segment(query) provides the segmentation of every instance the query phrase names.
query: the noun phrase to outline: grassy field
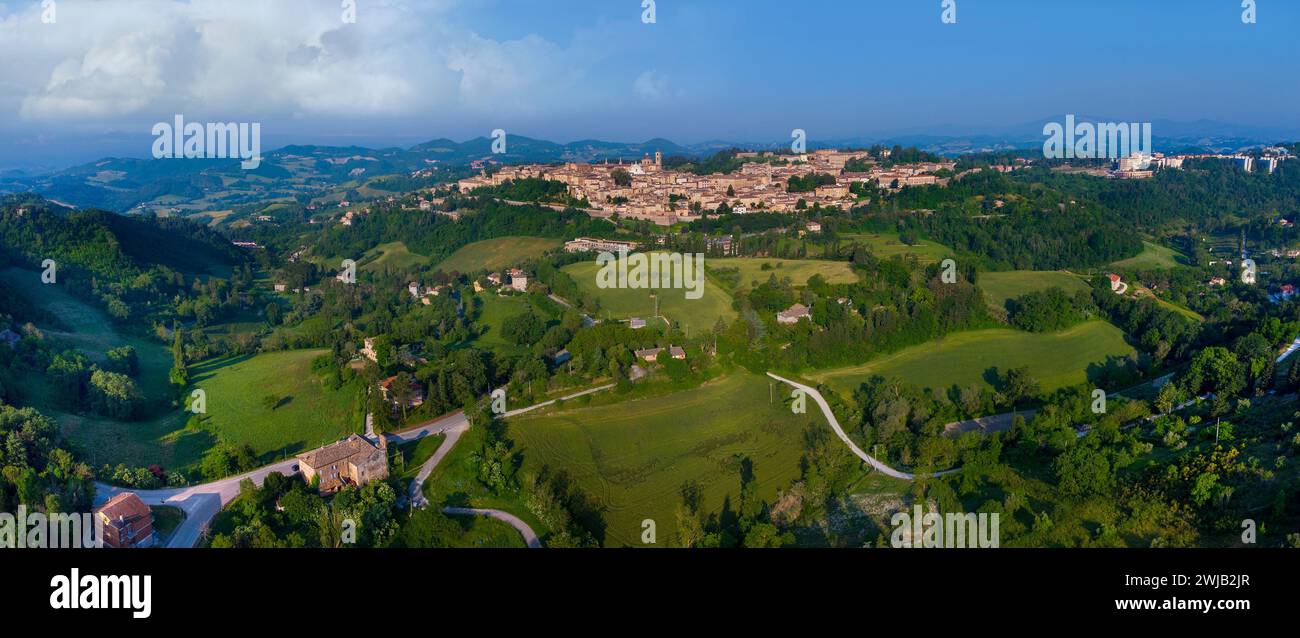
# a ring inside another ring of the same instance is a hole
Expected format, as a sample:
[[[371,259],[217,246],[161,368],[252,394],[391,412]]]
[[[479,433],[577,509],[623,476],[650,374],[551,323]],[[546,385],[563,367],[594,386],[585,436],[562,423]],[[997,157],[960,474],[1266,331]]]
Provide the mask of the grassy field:
[[[364,271],[377,271],[385,268],[400,270],[421,265],[427,261],[427,257],[411,252],[403,242],[398,241],[379,245],[364,254],[360,262],[360,269]],[[337,264],[339,260],[331,262]]]
[[[301,350],[213,360],[190,366],[193,387],[204,389],[207,396],[207,412],[202,429],[222,440],[251,445],[255,453],[269,459],[314,448],[359,431],[362,423],[353,387],[344,386],[338,390],[329,390],[311,368],[311,361],[328,350]],[[265,404],[266,397],[276,397],[275,408]]]
[[[720,317],[729,323],[737,315],[731,307],[732,297],[717,285],[706,279],[703,297],[693,300],[685,298],[685,290],[677,289],[659,290],[659,314],[698,331],[711,329]],[[655,299],[651,296],[652,290],[640,289],[599,289],[596,284],[597,264],[593,261],[572,264],[563,268],[564,272],[572,276],[584,292],[598,299],[601,307],[600,318],[626,319],[632,317],[650,318],[654,315]]]
[[[783,394],[779,391],[775,403],[769,402],[769,380],[755,375],[739,374],[710,382],[699,388],[663,396],[594,407],[563,408],[545,415],[511,418],[508,432],[524,453],[524,472],[536,472],[546,465],[553,471],[565,471],[605,510],[606,546],[640,546],[641,523],[646,519],[656,520],[659,545],[672,545],[676,536],[674,510],[681,503],[680,488],[685,481],[696,481],[705,495],[705,509],[717,513],[729,497],[733,511],[738,505],[741,459],[751,459],[760,497],[769,502],[798,475],[802,451],[801,434],[806,423],[826,427],[820,414],[794,415],[781,401]]]
[[[1111,324],[1093,320],[1057,333],[1037,334],[1008,329],[979,330],[952,334],[941,340],[905,349],[858,366],[817,372],[806,376],[842,392],[849,392],[872,376],[878,375],[899,380],[919,387],[945,390],[954,385],[982,384],[991,387],[988,371],[995,368],[1001,373],[1018,366],[1027,366],[1044,392],[1087,381],[1089,365],[1103,362],[1109,357],[1121,357],[1134,354],[1135,350],[1125,342],[1123,333]]]
[[[1010,271],[1008,272],[983,272],[978,275],[978,286],[984,291],[989,305],[998,308],[1004,308],[1007,301],[1030,292],[1041,291],[1053,287],[1059,287],[1068,294],[1088,289],[1088,285],[1082,278],[1068,273],[1056,271]]]
[[[739,287],[749,288],[765,282],[774,274],[779,281],[788,277],[795,286],[804,286],[811,277],[819,274],[832,284],[853,283],[859,280],[848,262],[814,260],[798,260],[755,258],[722,258],[709,260],[706,265],[711,269],[735,269],[739,271]]]
[[[438,269],[448,272],[474,273],[484,269],[494,271],[517,265],[526,260],[538,257],[550,250],[561,246],[564,242],[555,239],[521,236],[512,236],[492,239],[472,243],[462,247],[438,265]]]
[[[486,332],[478,338],[477,342],[480,346],[504,353],[519,351],[526,349],[509,342],[502,336],[502,326],[507,318],[523,313],[530,305],[528,298],[523,296],[515,296],[503,297],[491,292],[485,292],[477,295],[483,304],[479,322],[487,328]]]
[[[125,463],[134,466],[144,466],[156,463],[168,468],[185,466],[197,460],[212,443],[212,437],[205,432],[181,431],[186,416],[177,410],[156,414],[137,422],[117,421],[96,416],[72,414],[61,410],[49,394],[50,389],[40,376],[21,386],[25,404],[36,407],[59,423],[64,434],[85,450],[92,465]],[[119,333],[103,311],[67,293],[56,285],[41,284],[37,272],[8,268],[0,274],[18,292],[54,316],[64,330],[40,326],[48,338],[56,339],[83,352],[94,362],[103,363],[106,350],[129,344],[136,349],[140,367],[136,380],[149,405],[171,400],[172,391],[166,378],[172,361],[167,347],[152,340]]]
[[[930,263],[937,262],[951,255],[951,250],[940,244],[926,240],[920,240],[916,245],[909,245],[901,242],[897,233],[855,233],[855,234],[840,234],[841,243],[847,245],[855,242],[865,245],[876,258],[887,259],[897,256],[914,255],[923,263]]]
[[[1142,252],[1131,258],[1114,262],[1110,265],[1114,268],[1119,269],[1149,270],[1174,268],[1187,261],[1185,256],[1170,248],[1145,241],[1143,241],[1144,248]]]

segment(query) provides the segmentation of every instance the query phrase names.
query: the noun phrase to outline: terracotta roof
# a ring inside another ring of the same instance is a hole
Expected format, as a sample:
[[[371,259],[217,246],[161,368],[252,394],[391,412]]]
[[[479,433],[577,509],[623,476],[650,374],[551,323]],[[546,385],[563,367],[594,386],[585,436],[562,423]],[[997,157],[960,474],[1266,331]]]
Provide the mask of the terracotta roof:
[[[135,493],[129,492],[123,492],[114,496],[97,509],[96,513],[104,516],[110,521],[126,520],[131,521],[151,518],[151,511]]]
[[[379,448],[357,434],[353,434],[345,440],[302,454],[297,457],[301,462],[313,468],[318,468],[336,463],[357,454],[364,454],[373,452]]]

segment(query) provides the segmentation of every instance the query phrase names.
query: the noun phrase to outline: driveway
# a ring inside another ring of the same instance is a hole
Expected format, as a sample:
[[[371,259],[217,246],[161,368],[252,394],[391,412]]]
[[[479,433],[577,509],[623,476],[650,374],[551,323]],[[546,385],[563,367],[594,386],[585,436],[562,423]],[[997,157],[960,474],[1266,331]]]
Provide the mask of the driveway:
[[[500,510],[469,508],[446,507],[442,510],[445,514],[456,515],[473,515],[489,517],[508,523],[518,531],[524,539],[528,548],[541,548],[542,546],[538,537],[528,525],[516,516]]]
[[[841,427],[836,417],[823,397],[816,389],[784,378],[770,372],[768,376],[805,392],[806,396],[811,396],[820,408],[838,437],[845,443],[854,454],[880,472],[888,476],[909,481],[915,480],[917,475],[896,470],[862,451],[847,435]],[[953,473],[958,470],[948,470],[930,475],[920,475],[924,478],[932,476],[941,476]]]

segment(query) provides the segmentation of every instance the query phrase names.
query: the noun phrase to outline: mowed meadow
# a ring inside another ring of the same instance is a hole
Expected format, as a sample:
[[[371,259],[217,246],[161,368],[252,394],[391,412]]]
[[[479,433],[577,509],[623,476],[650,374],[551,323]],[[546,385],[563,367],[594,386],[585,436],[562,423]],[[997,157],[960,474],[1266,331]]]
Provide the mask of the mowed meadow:
[[[706,260],[706,264],[710,271],[720,279],[729,280],[734,279],[738,288],[751,288],[766,282],[774,275],[779,282],[788,278],[793,286],[805,286],[811,277],[819,274],[830,284],[844,284],[857,282],[858,278],[849,262],[804,259],[736,258],[719,258]],[[734,271],[735,275],[729,275],[726,271]]]
[[[737,316],[732,307],[732,297],[716,283],[705,277],[703,296],[698,299],[686,299],[686,289],[661,289],[599,288],[597,284],[597,273],[601,267],[594,261],[571,264],[561,269],[574,279],[583,292],[597,299],[600,305],[599,318],[624,320],[632,317],[649,318],[655,316],[657,296],[659,315],[696,331],[712,329],[719,318],[729,323]]]
[[[676,537],[675,510],[681,502],[681,486],[688,481],[697,482],[704,494],[704,510],[718,513],[727,502],[734,512],[738,506],[742,462],[751,460],[759,497],[770,503],[800,475],[803,430],[807,427],[829,427],[815,408],[805,415],[795,415],[783,401],[789,394],[778,387],[772,396],[768,378],[740,373],[672,394],[588,407],[563,406],[544,414],[510,418],[509,432],[524,456],[524,472],[538,472],[544,467],[553,472],[566,471],[604,510],[606,546],[641,546],[642,521],[655,520],[659,546],[672,546]]]
[[[475,273],[481,270],[493,271],[521,265],[525,261],[537,258],[549,251],[564,245],[560,240],[554,239],[524,236],[508,236],[471,243],[460,248],[446,259],[438,264],[437,268],[445,272]]]
[[[1137,351],[1126,342],[1124,333],[1107,321],[1089,321],[1056,333],[1038,334],[1009,329],[988,329],[955,333],[934,341],[875,358],[863,365],[813,372],[805,376],[819,383],[825,383],[838,392],[850,393],[862,383],[877,375],[923,388],[944,391],[955,385],[960,387],[975,384],[995,388],[994,373],[1003,374],[1010,369],[1026,365],[1044,392],[1087,382],[1091,373],[1106,364],[1108,358],[1135,356]]]

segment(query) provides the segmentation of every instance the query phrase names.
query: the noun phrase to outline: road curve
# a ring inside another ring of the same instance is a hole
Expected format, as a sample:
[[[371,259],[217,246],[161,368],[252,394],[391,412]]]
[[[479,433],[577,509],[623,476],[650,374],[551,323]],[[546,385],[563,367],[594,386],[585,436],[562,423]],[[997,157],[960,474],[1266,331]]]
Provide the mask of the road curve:
[[[443,513],[451,515],[472,515],[488,517],[508,523],[518,531],[524,539],[528,548],[542,548],[540,540],[533,530],[523,521],[517,517],[501,510],[471,508],[443,507]]]
[[[830,425],[837,435],[849,448],[854,454],[881,473],[894,478],[911,481],[916,479],[917,475],[896,470],[862,451],[847,435],[841,427],[838,420],[821,394],[815,389],[806,385],[790,380],[769,372],[767,376],[801,390],[814,399],[826,417]],[[954,473],[956,469],[930,474],[920,474],[921,478],[936,477]]]

